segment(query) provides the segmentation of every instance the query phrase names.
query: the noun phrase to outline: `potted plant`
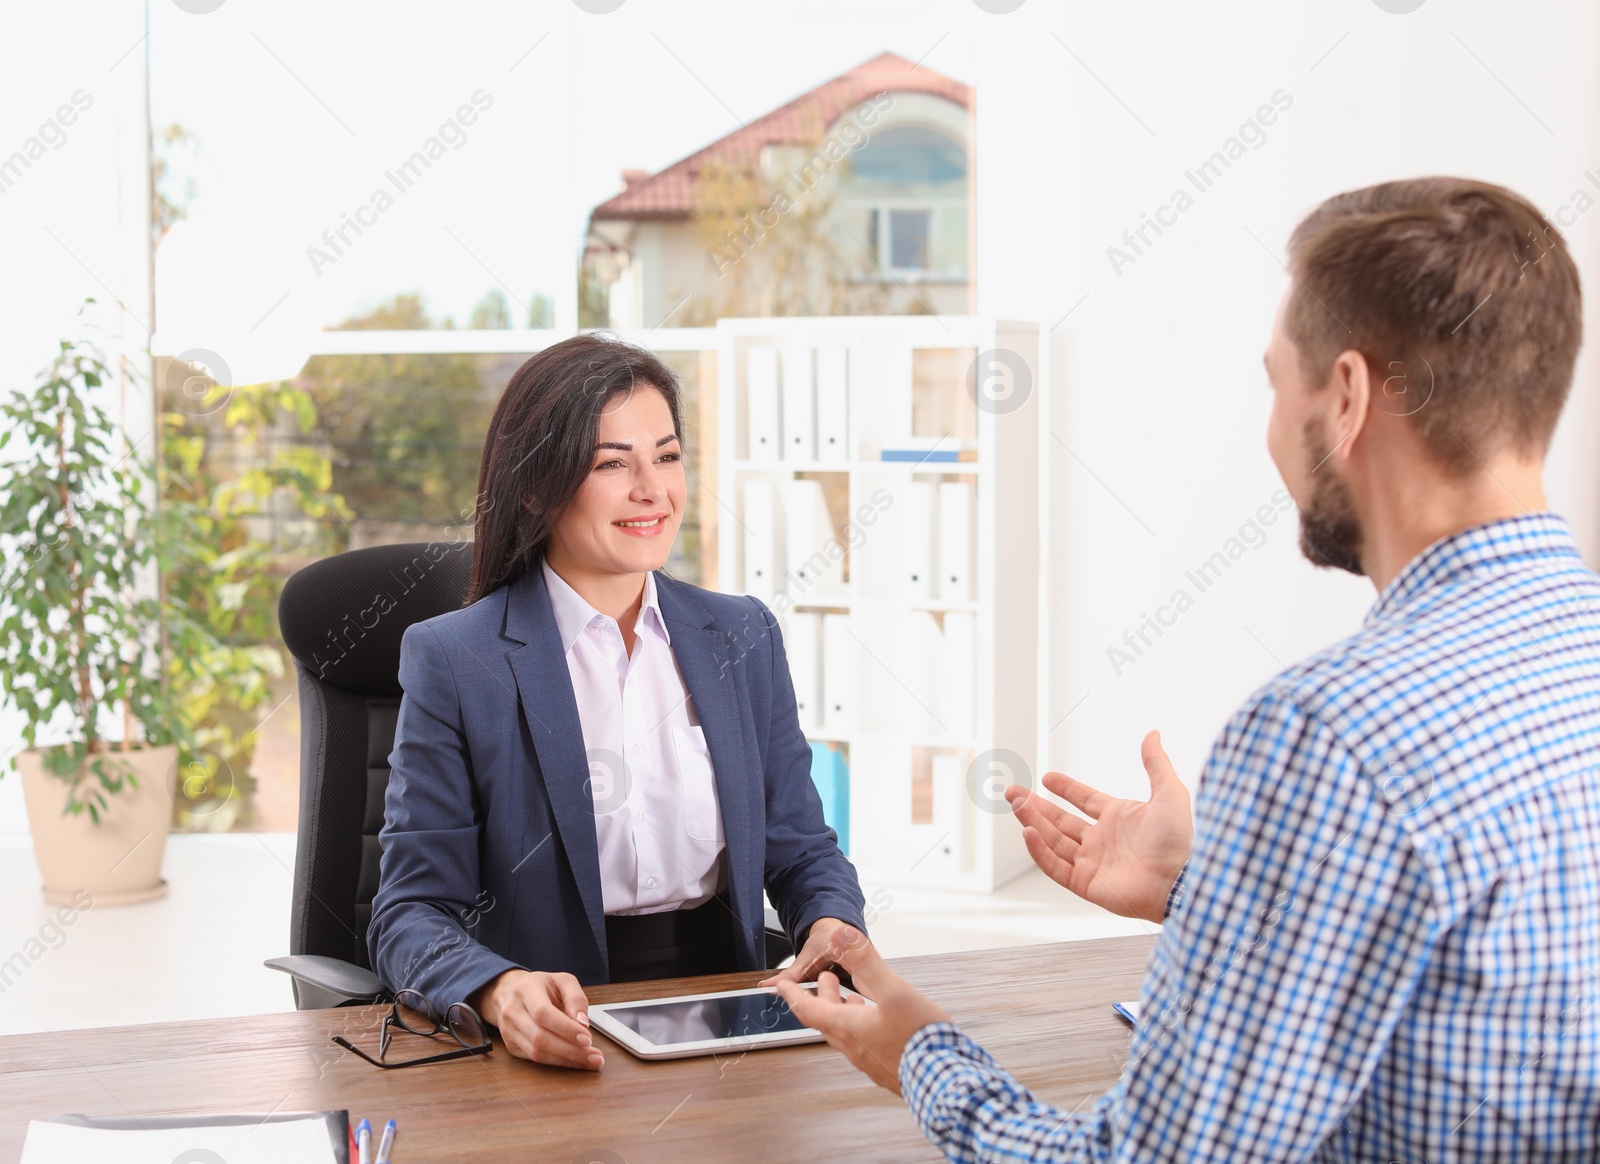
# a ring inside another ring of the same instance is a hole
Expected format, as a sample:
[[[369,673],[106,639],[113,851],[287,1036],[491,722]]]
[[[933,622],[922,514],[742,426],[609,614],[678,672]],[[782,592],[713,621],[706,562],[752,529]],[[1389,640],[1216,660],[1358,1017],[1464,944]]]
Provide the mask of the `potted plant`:
[[[182,677],[196,665],[191,626],[173,640],[174,613],[157,595],[165,541],[151,457],[129,440],[98,402],[112,378],[98,350],[91,343],[63,341],[51,367],[33,386],[17,389],[0,406],[6,439],[0,454],[0,544],[4,549],[3,584],[0,588],[0,695],[21,713],[26,750],[16,757],[46,898],[58,902],[86,889],[97,905],[134,902],[165,892],[160,870],[170,818],[179,747],[192,738],[182,699]]]

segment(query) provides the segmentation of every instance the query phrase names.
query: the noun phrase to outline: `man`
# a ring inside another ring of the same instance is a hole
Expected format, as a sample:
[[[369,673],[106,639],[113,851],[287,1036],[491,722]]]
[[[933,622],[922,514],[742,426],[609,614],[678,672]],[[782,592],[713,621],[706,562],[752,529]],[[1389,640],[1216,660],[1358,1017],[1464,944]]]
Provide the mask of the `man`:
[[[1600,579],[1583,566],[1565,522],[1545,511],[1541,463],[1568,389],[1581,331],[1578,274],[1561,238],[1529,202],[1498,186],[1436,177],[1380,185],[1330,198],[1297,227],[1290,244],[1292,277],[1264,357],[1274,394],[1267,446],[1301,514],[1301,549],[1312,562],[1367,575],[1379,596],[1357,634],[1278,675],[1247,702],[1216,741],[1199,782],[1191,834],[1188,797],[1152,732],[1143,745],[1150,800],[1118,800],[1052,772],[1043,783],[1088,814],[1085,820],[1017,787],[1006,790],[1036,862],[1061,885],[1116,912],[1164,923],[1140,993],[1141,1014],[1119,1083],[1082,1113],[1044,1106],[883,962],[864,938],[841,931],[829,953],[878,1006],[842,1004],[831,973],[813,1001],[787,982],[779,987],[796,1011],[880,1085],[902,1093],[924,1131],[953,1160],[1577,1160],[1600,1150]]]

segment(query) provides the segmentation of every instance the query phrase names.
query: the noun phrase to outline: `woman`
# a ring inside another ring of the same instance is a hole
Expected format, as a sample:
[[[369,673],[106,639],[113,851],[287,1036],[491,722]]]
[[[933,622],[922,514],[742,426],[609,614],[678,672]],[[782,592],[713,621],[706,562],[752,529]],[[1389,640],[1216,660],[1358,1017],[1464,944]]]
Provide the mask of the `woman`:
[[[863,925],[863,897],[854,871],[825,825],[776,620],[758,599],[707,592],[662,573],[686,502],[679,387],[675,375],[650,353],[608,337],[583,334],[533,356],[513,375],[493,415],[481,461],[471,589],[466,608],[409,627],[401,649],[402,698],[388,783],[380,880],[367,937],[373,967],[389,987],[418,989],[440,1011],[454,1001],[470,1001],[519,1057],[595,1070],[604,1062],[588,1033],[583,984],[764,968],[763,887],[800,954],[785,977],[807,976],[839,924]]]

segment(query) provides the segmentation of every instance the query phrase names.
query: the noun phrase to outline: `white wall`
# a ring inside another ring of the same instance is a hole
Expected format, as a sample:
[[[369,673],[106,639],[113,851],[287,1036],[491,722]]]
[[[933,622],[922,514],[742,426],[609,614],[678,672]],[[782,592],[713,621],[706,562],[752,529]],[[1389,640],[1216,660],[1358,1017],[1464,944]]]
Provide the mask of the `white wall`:
[[[138,351],[146,346],[150,316],[144,228],[149,216],[146,188],[144,14],[141,5],[101,3],[88,14],[69,7],[33,6],[23,30],[9,13],[5,50],[0,55],[0,163],[38,136],[45,151],[0,194],[0,253],[5,256],[5,278],[0,281],[0,391],[7,392],[34,379],[49,363],[60,339],[88,335],[97,341],[114,367],[122,353],[147,371]],[[151,424],[149,384],[130,381],[110,384],[102,403],[112,411],[125,410],[125,423],[135,441],[147,437]],[[19,778],[10,773],[0,778],[0,836],[27,832]],[[13,713],[0,708],[0,767],[20,748],[19,723]],[[80,103],[64,119],[57,111],[76,95]],[[87,296],[98,303],[81,318],[77,311]]]
[[[1052,561],[1048,765],[1129,796],[1146,791],[1137,749],[1142,733],[1155,726],[1191,787],[1212,741],[1236,705],[1280,667],[1354,630],[1375,595],[1365,580],[1313,570],[1297,556],[1295,522],[1282,521],[1118,678],[1106,650],[1184,582],[1183,574],[1217,549],[1280,484],[1263,445],[1270,396],[1259,361],[1286,278],[1278,261],[1293,223],[1326,195],[1381,180],[1444,172],[1508,184],[1552,214],[1600,161],[1595,132],[1597,9],[1581,0],[1540,0],[1510,9],[1491,0],[1433,0],[1409,15],[1390,15],[1368,0],[1306,6],[1234,1],[1223,5],[1053,5],[1034,3],[978,24],[980,311],[1059,321],[1051,398]],[[1259,149],[1249,152],[1134,264],[1115,274],[1105,249],[1155,207],[1277,89],[1294,98]],[[1592,342],[1586,349],[1550,470],[1550,504],[1573,519],[1592,564],[1600,550],[1594,461],[1596,374]],[[1597,330],[1596,212],[1567,232],[1590,294],[1587,327]]]

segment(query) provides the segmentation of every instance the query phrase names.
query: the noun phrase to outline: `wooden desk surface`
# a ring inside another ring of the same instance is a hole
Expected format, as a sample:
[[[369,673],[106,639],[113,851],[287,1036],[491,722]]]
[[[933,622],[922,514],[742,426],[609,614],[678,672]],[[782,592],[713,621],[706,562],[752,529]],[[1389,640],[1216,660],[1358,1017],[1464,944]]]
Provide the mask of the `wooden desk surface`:
[[[943,1158],[922,1136],[899,1099],[877,1088],[825,1044],[751,1052],[741,1057],[642,1062],[598,1035],[608,1061],[600,1074],[544,1067],[510,1057],[499,1044],[490,1055],[396,1071],[376,1069],[329,1041],[334,1033],[371,1048],[387,1006],[377,1006],[0,1037],[0,1161],[18,1161],[28,1121],[68,1112],[97,1115],[350,1109],[352,1120],[397,1118],[397,1162],[538,1160],[643,1164],[659,1161],[936,1161]],[[1136,998],[1153,937],[1127,937],[893,960],[897,969],[934,999],[1044,1101],[1071,1109],[1112,1085],[1126,1055],[1131,1032],[1109,1009],[1113,1001]],[[750,986],[763,975],[742,973],[594,988],[586,993],[597,1002]]]

